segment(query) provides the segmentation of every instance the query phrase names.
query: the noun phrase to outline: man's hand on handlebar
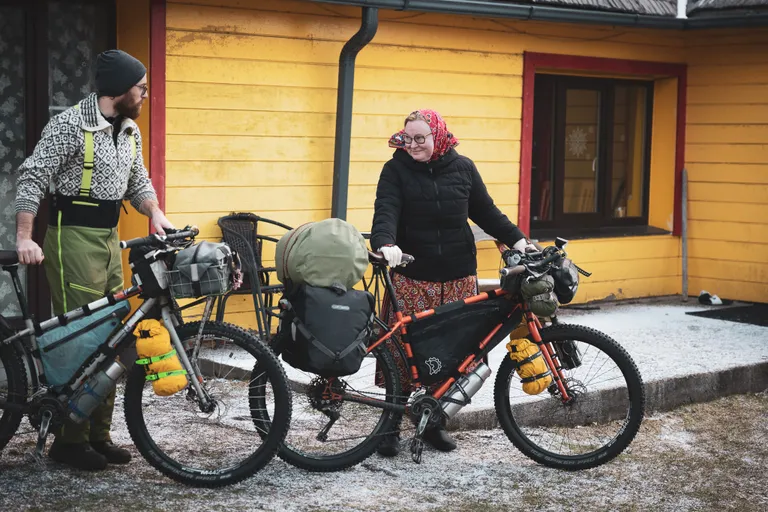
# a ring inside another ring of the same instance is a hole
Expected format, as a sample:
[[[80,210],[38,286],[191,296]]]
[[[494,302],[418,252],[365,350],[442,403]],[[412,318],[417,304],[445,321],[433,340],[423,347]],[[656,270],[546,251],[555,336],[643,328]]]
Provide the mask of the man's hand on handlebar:
[[[39,245],[32,239],[19,240],[17,244],[17,251],[19,263],[23,265],[38,264],[42,262],[44,258],[43,252]]]

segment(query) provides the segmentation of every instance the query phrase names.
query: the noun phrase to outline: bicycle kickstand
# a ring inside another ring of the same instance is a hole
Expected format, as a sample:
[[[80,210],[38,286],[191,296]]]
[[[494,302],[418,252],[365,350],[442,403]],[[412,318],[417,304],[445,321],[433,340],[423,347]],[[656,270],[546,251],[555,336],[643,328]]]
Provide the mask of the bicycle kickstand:
[[[52,417],[52,413],[49,411],[44,411],[42,415],[41,423],[38,434],[38,438],[34,454],[34,458],[38,463],[42,463],[44,459],[44,451]]]

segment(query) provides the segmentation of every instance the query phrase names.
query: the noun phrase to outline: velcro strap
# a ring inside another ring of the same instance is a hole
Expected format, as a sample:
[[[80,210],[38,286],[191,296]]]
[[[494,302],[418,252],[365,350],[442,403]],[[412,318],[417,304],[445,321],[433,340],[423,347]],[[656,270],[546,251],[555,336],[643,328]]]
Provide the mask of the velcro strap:
[[[546,371],[546,372],[533,376],[521,379],[521,383],[528,383],[533,382],[542,378],[552,375],[551,371]]]
[[[171,351],[161,355],[157,356],[152,356],[147,358],[137,359],[134,364],[142,365],[146,365],[162,361],[170,358],[176,355],[176,350],[172,349]]]
[[[540,357],[542,357],[542,355],[541,351],[539,351],[534,354],[524,359],[519,361],[515,361],[515,364],[516,368],[522,367],[521,366],[531,362]]]
[[[155,373],[146,375],[146,381],[156,381],[162,378],[179,375],[186,375],[187,371],[183,369],[179,370],[175,370],[164,372]]]

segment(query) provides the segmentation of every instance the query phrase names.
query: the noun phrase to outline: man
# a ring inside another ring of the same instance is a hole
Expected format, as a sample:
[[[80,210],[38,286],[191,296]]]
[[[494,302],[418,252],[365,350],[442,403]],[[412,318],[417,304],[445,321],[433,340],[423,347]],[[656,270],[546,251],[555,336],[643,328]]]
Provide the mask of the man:
[[[97,91],[49,121],[32,155],[21,165],[15,204],[17,220],[17,250],[21,264],[36,264],[43,262],[51,291],[54,313],[58,315],[121,289],[123,285],[121,258],[117,226],[123,199],[129,200],[134,208],[151,219],[152,226],[160,233],[172,226],[159,207],[156,195],[143,162],[141,136],[135,121],[147,96],[146,67],[135,58],[120,50],[108,50],[97,57],[95,84]],[[81,469],[96,470],[106,468],[108,463],[128,463],[131,457],[129,452],[112,444],[109,434],[115,395],[115,391],[95,410],[90,421],[79,425],[67,424],[58,432],[49,452],[51,459]],[[56,191],[50,195],[49,224],[42,249],[32,239],[33,224],[39,205],[52,182]]]

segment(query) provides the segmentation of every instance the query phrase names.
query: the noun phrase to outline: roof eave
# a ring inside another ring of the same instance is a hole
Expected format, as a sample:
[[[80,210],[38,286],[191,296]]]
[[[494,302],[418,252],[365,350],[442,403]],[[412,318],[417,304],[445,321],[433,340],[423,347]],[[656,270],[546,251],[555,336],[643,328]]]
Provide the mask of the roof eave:
[[[768,12],[760,11],[751,11],[728,14],[719,13],[715,16],[690,17],[686,19],[662,16],[647,15],[536,5],[525,5],[493,2],[484,0],[308,0],[315,2],[364,7],[373,7],[393,10],[426,12],[541,21],[607,25],[644,28],[688,30],[698,29],[768,27]]]

